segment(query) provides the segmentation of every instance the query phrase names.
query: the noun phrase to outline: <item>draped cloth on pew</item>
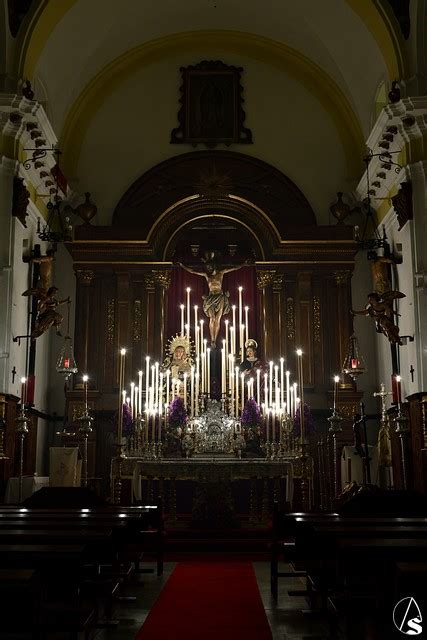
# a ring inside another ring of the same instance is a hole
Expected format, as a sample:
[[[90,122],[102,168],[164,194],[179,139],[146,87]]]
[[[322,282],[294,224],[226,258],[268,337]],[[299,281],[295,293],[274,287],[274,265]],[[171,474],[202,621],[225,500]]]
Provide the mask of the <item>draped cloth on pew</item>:
[[[271,640],[272,636],[258,588],[252,564],[248,562],[189,562],[178,564],[137,635],[136,640],[173,640],[177,639],[194,640]]]
[[[79,486],[81,481],[81,460],[79,460],[79,452],[78,447],[50,447],[50,487],[72,487]]]

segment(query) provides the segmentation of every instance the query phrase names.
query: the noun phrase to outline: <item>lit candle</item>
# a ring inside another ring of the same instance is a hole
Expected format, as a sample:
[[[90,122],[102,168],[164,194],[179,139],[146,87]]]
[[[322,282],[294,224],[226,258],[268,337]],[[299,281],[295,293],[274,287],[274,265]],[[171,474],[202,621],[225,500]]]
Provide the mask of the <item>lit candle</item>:
[[[298,387],[297,383],[293,383],[293,415],[295,418],[296,409],[297,391],[297,387]]]
[[[280,359],[280,405],[282,406],[284,402],[284,359],[282,356]]]
[[[200,339],[200,329],[198,325],[196,325],[195,328],[195,338],[196,352],[196,356],[198,356],[200,352],[199,337]]]
[[[230,326],[230,351],[232,355],[235,355],[235,328],[232,324],[232,326]]]
[[[241,324],[240,327],[240,340],[239,342],[240,346],[241,362],[243,362],[245,355],[244,337],[245,325]]]
[[[239,413],[239,368],[235,366],[235,401],[236,413],[236,417],[238,417]]]
[[[160,415],[162,414],[163,400],[163,390],[164,380],[164,376],[163,372],[160,372],[159,377],[159,409]]]
[[[146,356],[146,380],[145,395],[145,399],[146,407],[148,410],[149,396],[149,384],[150,364],[150,356]]]
[[[151,367],[151,391],[150,396],[151,396],[150,400],[151,404],[150,408],[153,412],[155,408],[155,397],[156,399],[155,392],[156,388],[155,381],[155,372],[156,368],[154,363]]]
[[[169,404],[169,395],[170,377],[170,369],[167,369],[166,374],[166,384],[165,401],[168,406]]]
[[[181,315],[181,336],[185,335],[184,334],[184,304],[182,304],[180,305]]]
[[[199,414],[199,386],[200,376],[198,371],[196,371],[195,378],[195,415],[198,416]]]
[[[334,389],[333,404],[333,408],[334,414],[336,410],[337,392],[337,386],[339,381],[339,377],[340,376],[336,375],[334,377]]]
[[[207,354],[207,383],[206,388],[208,396],[209,398],[210,396],[210,356],[211,350],[209,347],[206,352]]]
[[[223,347],[221,350],[221,383],[222,395],[225,395],[226,391],[226,357],[225,340],[223,340]]]
[[[195,336],[194,336],[196,348],[196,356],[198,352],[198,306],[194,304],[194,324]]]
[[[268,375],[266,372],[264,375],[264,401],[265,407],[267,410],[268,406]]]
[[[191,366],[190,388],[190,413],[191,417],[194,417],[194,378],[195,372],[194,365]]]
[[[26,389],[26,385],[27,381],[25,377],[22,377],[21,380],[21,404],[23,407],[26,403],[26,398],[27,394]]]
[[[268,405],[271,409],[272,406],[273,398],[273,363],[271,360],[269,363],[269,396]]]
[[[190,292],[191,290],[188,286],[186,290],[187,294],[187,336],[189,339],[190,333],[190,321],[191,323],[190,316]]]
[[[400,375],[396,375],[395,380],[396,378],[396,382],[397,388],[396,387],[397,394],[397,405],[398,413],[402,412],[401,411],[401,377]]]
[[[260,392],[260,376],[261,372],[260,369],[257,369],[256,371],[257,383],[257,403],[259,406],[261,397]]]
[[[275,372],[275,400],[276,410],[279,408],[280,404],[279,389],[278,372],[279,368],[276,364],[274,368]]]
[[[124,389],[125,369],[125,365],[126,349],[122,347],[120,351],[119,374],[119,400],[118,423],[118,434],[117,432],[119,446],[122,444],[123,422],[123,405],[125,402],[125,397],[122,396]]]
[[[138,401],[138,413],[142,415],[142,377],[143,373],[141,369],[138,373],[139,382],[138,387],[138,392],[139,396]]]
[[[290,415],[291,414],[290,397],[290,372],[286,370],[286,405],[287,411]]]
[[[230,392],[230,415],[232,416],[236,415],[234,413],[234,371],[230,370],[229,376]]]
[[[239,328],[243,323],[243,313],[242,298],[242,294],[243,288],[244,287],[240,286],[238,288],[238,300],[239,308],[238,306],[239,316]]]
[[[184,401],[184,406],[186,410],[187,408],[187,372],[185,372],[184,375],[183,387]]]
[[[200,352],[203,352],[204,338],[204,321],[202,318],[200,321]]]
[[[130,409],[131,415],[133,418],[134,413],[135,393],[135,383],[131,381],[130,403]]]
[[[227,318],[225,321],[225,361],[228,362],[229,344],[229,321]]]
[[[82,378],[83,382],[84,392],[84,397],[85,411],[87,414],[88,406],[88,380],[89,378],[87,374],[84,374]]]
[[[244,378],[244,374],[243,371],[240,375],[241,379],[241,407],[242,413],[244,409],[245,397],[245,391]]]
[[[245,344],[246,344],[249,338],[249,330],[248,319],[249,307],[247,306],[245,306],[245,325],[246,335]]]

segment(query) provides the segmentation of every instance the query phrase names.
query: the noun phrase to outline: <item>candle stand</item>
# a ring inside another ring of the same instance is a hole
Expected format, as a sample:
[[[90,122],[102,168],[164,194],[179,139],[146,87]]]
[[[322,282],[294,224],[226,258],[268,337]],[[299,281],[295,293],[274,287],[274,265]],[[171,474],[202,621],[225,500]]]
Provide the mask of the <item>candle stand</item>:
[[[400,404],[398,412],[394,419],[395,425],[395,433],[399,436],[401,450],[402,472],[403,489],[408,490],[408,475],[409,469],[407,451],[408,440],[410,433],[409,419],[401,412]]]
[[[22,499],[23,472],[24,460],[24,442],[25,438],[28,433],[28,424],[29,420],[27,415],[25,411],[25,405],[21,403],[21,408],[19,413],[16,419],[16,432],[19,437],[19,472],[18,476],[19,480],[19,487],[18,502],[21,503]]]
[[[337,435],[342,432],[342,426],[343,418],[337,412],[335,408],[333,412],[328,419],[330,426],[328,430],[333,440],[333,458],[334,480],[334,497],[338,496],[338,456]]]
[[[93,419],[90,415],[86,406],[83,415],[78,418],[78,422],[79,426],[78,431],[83,437],[83,445],[82,476],[82,486],[87,488],[88,484],[88,438],[90,434],[93,430],[92,427]]]

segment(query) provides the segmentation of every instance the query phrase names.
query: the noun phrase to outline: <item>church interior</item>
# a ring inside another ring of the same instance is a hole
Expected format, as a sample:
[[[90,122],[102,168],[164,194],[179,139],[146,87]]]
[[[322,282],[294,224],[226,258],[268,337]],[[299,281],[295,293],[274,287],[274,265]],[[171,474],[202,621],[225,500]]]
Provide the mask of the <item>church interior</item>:
[[[387,639],[423,634],[427,619],[427,261],[427,0],[312,0],[286,1],[199,0],[144,2],[133,0],[0,0],[0,638],[124,640],[227,638],[294,640]]]

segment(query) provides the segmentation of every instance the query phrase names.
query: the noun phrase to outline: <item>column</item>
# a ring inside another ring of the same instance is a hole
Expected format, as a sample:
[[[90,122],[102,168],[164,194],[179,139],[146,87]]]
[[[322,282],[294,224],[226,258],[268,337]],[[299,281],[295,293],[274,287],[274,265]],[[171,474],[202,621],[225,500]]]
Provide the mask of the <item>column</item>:
[[[166,294],[169,288],[171,280],[171,270],[153,270],[153,275],[155,286],[155,325],[157,329],[155,337],[154,354],[160,361],[163,359],[165,342],[165,336],[167,317],[167,298]]]
[[[276,271],[272,285],[273,307],[273,319],[275,323],[273,334],[273,352],[276,358],[284,354],[283,322],[282,313],[282,297],[284,277],[282,273]]]
[[[146,325],[145,348],[145,353],[153,357],[154,357],[154,350],[155,306],[155,282],[153,274],[151,272],[144,275],[146,298],[145,302],[146,316]]]
[[[95,275],[93,270],[76,270],[75,274],[77,279],[76,296],[75,337],[75,357],[79,371],[84,372],[88,371],[89,355],[89,337],[91,325],[91,290]]]
[[[275,270],[261,270],[257,272],[257,285],[259,293],[259,327],[260,329],[259,334],[264,337],[264,344],[260,344],[261,351],[264,353],[264,357],[267,361],[274,356],[273,349],[273,320],[271,311],[273,302],[272,286],[276,272]]]

